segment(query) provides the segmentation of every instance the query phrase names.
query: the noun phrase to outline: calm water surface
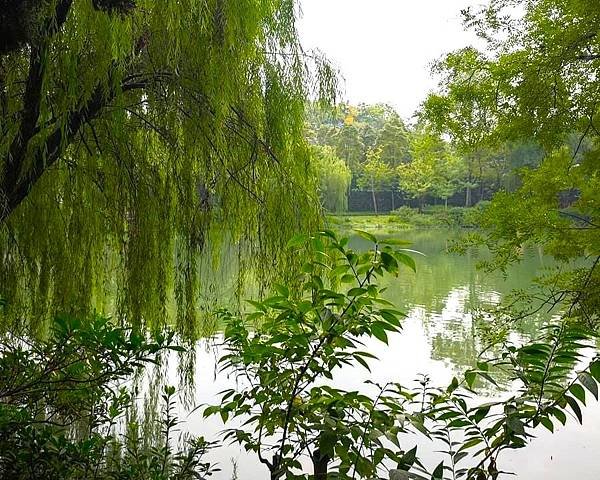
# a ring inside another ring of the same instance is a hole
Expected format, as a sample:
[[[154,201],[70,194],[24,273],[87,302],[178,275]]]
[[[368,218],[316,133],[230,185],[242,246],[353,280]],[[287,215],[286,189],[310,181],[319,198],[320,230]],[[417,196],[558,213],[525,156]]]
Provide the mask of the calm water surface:
[[[380,358],[372,363],[372,374],[363,369],[341,369],[335,377],[336,385],[343,388],[360,389],[367,378],[382,383],[391,381],[409,384],[420,374],[427,373],[435,385],[444,386],[456,375],[473,365],[480,346],[476,333],[476,317],[480,308],[497,303],[513,289],[526,287],[532,279],[554,265],[538,248],[523,252],[523,262],[509,271],[508,278],[478,271],[476,265],[486,254],[474,251],[464,256],[447,254],[446,249],[457,236],[456,232],[440,230],[402,232],[398,237],[413,242],[412,248],[423,252],[426,256],[417,258],[418,270],[416,275],[406,269],[399,278],[386,279],[386,296],[407,314],[401,333],[390,335],[389,346],[373,340],[366,348]],[[553,435],[541,428],[528,448],[503,454],[500,458],[500,469],[515,473],[500,478],[561,480],[565,479],[594,480],[600,478],[600,406],[592,399],[584,413],[584,426],[572,418]],[[215,374],[218,355],[218,337],[215,341],[198,346],[196,379],[198,403],[215,404],[218,400],[218,392],[235,384],[235,379]],[[233,462],[236,466],[239,480],[268,478],[267,470],[254,457],[246,455],[238,446],[224,446],[212,453],[212,459],[218,462],[222,470],[215,478],[226,480],[232,479]],[[198,411],[186,419],[186,428],[191,432],[214,440],[223,428],[221,421],[215,417],[204,420]],[[538,328],[548,318],[542,315],[520,326],[512,335],[516,341],[534,336]],[[411,446],[419,442],[421,455],[434,449],[423,436],[410,438]],[[353,246],[357,249],[369,247],[360,239],[352,239]],[[484,391],[482,402],[503,392]],[[437,457],[432,454],[423,456],[425,463],[434,464]]]

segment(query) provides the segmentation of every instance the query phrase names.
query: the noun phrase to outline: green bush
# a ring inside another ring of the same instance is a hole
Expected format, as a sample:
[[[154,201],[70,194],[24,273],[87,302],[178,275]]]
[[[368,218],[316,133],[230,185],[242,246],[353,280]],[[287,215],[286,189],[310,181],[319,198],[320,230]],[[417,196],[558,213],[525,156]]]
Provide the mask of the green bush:
[[[213,468],[201,459],[212,445],[199,438],[173,438],[173,432],[178,422],[175,416],[175,388],[165,387],[162,396],[163,410],[161,419],[144,427],[133,420],[133,399],[126,385],[146,364],[156,362],[158,353],[168,350],[181,350],[173,342],[173,333],[157,334],[152,337],[131,330],[115,327],[107,318],[95,317],[84,320],[60,316],[53,324],[47,339],[41,340],[22,335],[5,334],[0,340],[0,478],[60,480],[80,479],[115,480],[187,480],[204,478],[212,473]],[[142,431],[160,431],[158,438],[148,438]]]
[[[305,479],[309,477],[293,473],[301,467],[299,457],[305,453],[313,460],[315,479],[327,479],[328,465],[337,471],[332,477],[342,479],[379,477],[382,459],[387,458],[395,464],[403,464],[403,452],[398,448],[399,436],[405,429],[395,423],[397,416],[405,413],[404,406],[412,397],[396,384],[372,385],[378,393],[375,397],[331,387],[330,382],[334,371],[344,365],[365,366],[375,356],[358,348],[366,338],[372,337],[386,343],[390,333],[399,331],[402,314],[381,297],[377,279],[386,274],[398,274],[402,265],[415,269],[414,260],[403,250],[381,243],[371,252],[358,253],[347,247],[347,239],[339,240],[329,231],[310,236],[296,238],[289,245],[307,260],[299,273],[300,288],[295,291],[279,284],[276,295],[261,302],[251,302],[255,310],[244,318],[226,312],[222,313],[227,325],[225,336],[226,355],[221,358],[223,369],[241,379],[245,387],[224,391],[221,404],[206,408],[205,415],[219,414],[225,422],[235,416],[245,420],[242,426],[228,430],[227,438],[240,443],[249,451],[254,452],[269,471],[271,479]],[[358,232],[363,238],[377,243],[373,236],[365,232]]]
[[[427,206],[421,213],[417,209],[406,206],[400,207],[391,214],[400,221],[417,228],[438,227],[467,228],[476,228],[478,225],[478,219],[483,209],[488,202],[481,202],[474,207],[469,208],[461,207]]]

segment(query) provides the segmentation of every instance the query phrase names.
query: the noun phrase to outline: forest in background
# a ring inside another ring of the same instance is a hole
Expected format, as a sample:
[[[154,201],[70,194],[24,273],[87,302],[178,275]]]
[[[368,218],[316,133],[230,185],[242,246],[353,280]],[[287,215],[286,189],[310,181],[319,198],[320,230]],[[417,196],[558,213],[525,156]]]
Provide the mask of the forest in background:
[[[533,141],[509,141],[496,145],[483,146],[474,153],[463,152],[445,135],[436,130],[423,118],[412,124],[405,122],[391,106],[381,104],[371,105],[362,104],[357,106],[343,104],[334,109],[323,110],[314,105],[309,109],[307,119],[307,137],[313,148],[320,179],[320,185],[323,205],[328,212],[364,211],[382,212],[376,198],[386,195],[387,199],[383,212],[407,205],[423,208],[427,204],[435,204],[470,207],[482,200],[490,200],[495,192],[502,190],[513,191],[519,186],[518,169],[538,166],[543,156],[542,149]],[[357,202],[349,208],[348,198],[359,197],[356,192],[368,192],[370,204]]]

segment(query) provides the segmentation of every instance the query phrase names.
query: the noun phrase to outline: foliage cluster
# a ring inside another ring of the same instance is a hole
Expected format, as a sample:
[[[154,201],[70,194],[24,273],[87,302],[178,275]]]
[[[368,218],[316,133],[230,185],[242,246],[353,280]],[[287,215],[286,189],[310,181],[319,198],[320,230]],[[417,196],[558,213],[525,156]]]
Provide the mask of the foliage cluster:
[[[323,208],[327,211],[334,213],[347,211],[348,205],[348,198],[347,193],[350,187],[351,179],[352,176],[349,168],[341,159],[337,157],[334,148],[327,146],[312,146],[311,150],[312,154],[311,158],[316,175],[319,180],[319,191]]]
[[[374,355],[359,349],[362,338],[373,337],[387,343],[388,334],[399,330],[401,313],[380,297],[381,289],[374,282],[386,272],[398,274],[401,264],[414,268],[414,261],[404,250],[380,244],[375,251],[359,254],[347,247],[347,239],[338,240],[332,232],[326,231],[310,237],[295,237],[289,245],[303,254],[305,262],[299,274],[300,288],[296,291],[282,285],[277,287],[277,295],[260,302],[252,302],[256,310],[244,319],[224,313],[227,324],[225,335],[227,354],[221,359],[223,370],[235,373],[245,388],[239,392],[234,389],[224,392],[221,404],[205,410],[205,415],[219,413],[225,422],[230,417],[248,417],[244,427],[231,429],[226,435],[257,455],[268,468],[272,478],[306,478],[292,473],[302,468],[299,458],[307,454],[312,461],[316,478],[327,478],[328,463],[335,459],[337,478],[374,477],[382,459],[388,457],[399,463],[402,455],[386,446],[385,439],[398,441],[399,427],[394,425],[395,415],[404,400],[404,392],[391,385],[382,386],[376,400],[356,391],[346,391],[333,387],[322,380],[333,379],[332,372],[343,365],[368,365],[367,361]],[[361,232],[367,239],[374,239],[370,234]]]
[[[433,95],[425,106],[423,116],[415,126],[407,126],[391,107],[384,105],[340,105],[337,110],[328,113],[315,107],[309,110],[307,133],[309,141],[316,145],[325,145],[334,148],[339,158],[344,160],[352,172],[352,187],[364,191],[371,191],[373,195],[373,210],[377,211],[375,191],[394,191],[401,197],[418,199],[422,205],[426,199],[438,199],[446,201],[460,192],[465,192],[465,206],[472,206],[471,190],[479,186],[478,199],[489,198],[494,192],[504,189],[512,190],[519,184],[514,169],[530,164],[536,165],[541,157],[540,150],[530,141],[507,142],[495,144],[479,142],[477,156],[472,155],[467,147],[455,141],[448,143],[440,134],[441,126],[433,121],[433,111],[441,118],[441,112],[445,112],[451,107],[434,105]],[[465,125],[456,125],[457,130],[462,132]]]
[[[405,249],[395,248],[362,231],[358,234],[373,242],[374,250],[360,254],[346,248],[347,242],[328,231],[291,241],[292,248],[305,247],[307,261],[299,274],[302,282],[299,291],[280,285],[275,296],[253,303],[255,311],[242,318],[223,312],[228,325],[225,335],[226,354],[221,359],[223,370],[237,375],[239,387],[224,392],[221,404],[206,408],[205,416],[219,414],[225,423],[236,418],[238,426],[228,429],[225,437],[254,453],[269,470],[272,479],[337,478],[388,478],[389,474],[436,480],[453,479],[496,480],[501,472],[501,452],[526,446],[540,425],[553,432],[557,422],[564,425],[570,412],[582,422],[582,407],[590,395],[597,399],[600,380],[600,357],[589,359],[596,333],[571,321],[547,325],[533,341],[518,346],[499,336],[500,350],[489,348],[461,380],[455,377],[447,388],[434,388],[426,376],[415,387],[396,384],[376,385],[369,383],[357,392],[334,388],[336,375],[343,366],[369,368],[373,355],[360,349],[364,339],[371,337],[387,343],[389,335],[400,332],[402,314],[381,297],[377,281],[383,274],[397,274],[400,264],[414,269],[414,262]],[[506,399],[484,404],[477,400],[476,389],[481,381],[496,384],[495,376],[502,374],[515,386]],[[412,434],[422,435],[432,440],[431,448],[441,451],[440,462],[432,466],[423,465]],[[312,461],[314,476],[306,476],[304,458]]]
[[[303,139],[305,99],[310,95],[326,100],[335,96],[335,74],[321,55],[303,52],[296,33],[297,4],[292,0],[243,1],[239,2],[185,0],[176,2],[132,1],[47,0],[25,3],[22,12],[10,2],[2,2],[1,32],[22,32],[24,36],[0,51],[0,290],[9,301],[5,319],[30,318],[49,320],[57,311],[83,315],[94,310],[114,313],[119,317],[153,326],[175,319],[181,332],[191,337],[196,333],[198,297],[202,286],[197,274],[200,255],[218,256],[220,243],[225,239],[239,251],[243,270],[260,269],[258,277],[267,281],[287,260],[277,258],[287,238],[301,230],[317,228],[319,207],[308,147]]]
[[[419,209],[407,207],[401,207],[390,214],[397,217],[397,221],[404,223],[409,227],[439,227],[462,228],[479,228],[483,213],[489,204],[489,202],[482,201],[475,206],[470,208],[462,207],[452,207],[448,208],[440,206],[430,206],[423,209],[419,213]]]
[[[178,422],[176,415],[175,388],[166,386],[162,395],[162,418],[154,425],[137,418],[132,378],[147,365],[156,362],[162,352],[181,349],[174,342],[173,333],[157,334],[152,338],[128,329],[114,327],[109,319],[97,317],[82,320],[62,316],[54,321],[48,337],[44,340],[35,340],[28,336],[10,334],[2,337],[0,348],[0,477],[15,479],[53,479],[144,480],[150,478],[161,480],[204,479],[216,470],[202,458],[213,445],[202,438],[190,438],[176,434]],[[156,438],[147,433],[155,430],[160,431]]]
[[[425,102],[423,116],[439,131],[445,132],[466,152],[476,157],[482,146],[504,142],[533,141],[542,147],[543,160],[539,166],[530,165],[520,171],[521,181],[518,189],[512,193],[497,193],[482,219],[485,234],[471,237],[474,242],[487,245],[496,256],[484,266],[503,269],[519,260],[523,245],[534,243],[542,246],[545,252],[564,262],[560,269],[540,281],[529,297],[541,299],[544,309],[566,304],[566,316],[593,326],[598,324],[599,305],[597,301],[600,286],[598,274],[598,181],[599,132],[597,127],[599,50],[597,35],[600,17],[588,14],[589,3],[577,1],[557,2],[537,0],[526,3],[520,13],[511,8],[513,2],[500,0],[489,3],[477,11],[472,9],[464,12],[467,26],[474,29],[487,43],[486,53],[470,48],[451,53],[438,64],[437,69],[442,76],[440,91],[434,94]],[[517,319],[528,312],[516,313]]]

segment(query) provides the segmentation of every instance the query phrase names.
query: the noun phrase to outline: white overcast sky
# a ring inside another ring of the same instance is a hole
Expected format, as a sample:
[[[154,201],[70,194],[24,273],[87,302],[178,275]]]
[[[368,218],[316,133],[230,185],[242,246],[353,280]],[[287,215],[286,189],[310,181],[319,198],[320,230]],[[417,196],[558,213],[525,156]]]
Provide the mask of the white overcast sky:
[[[435,88],[437,81],[430,73],[430,64],[445,53],[475,42],[474,34],[464,32],[459,11],[467,6],[482,3],[471,0],[300,0],[302,15],[299,24],[300,35],[305,49],[319,48],[339,69],[344,79],[344,99],[354,103],[387,103],[393,105],[404,118],[408,120],[431,89]]]

